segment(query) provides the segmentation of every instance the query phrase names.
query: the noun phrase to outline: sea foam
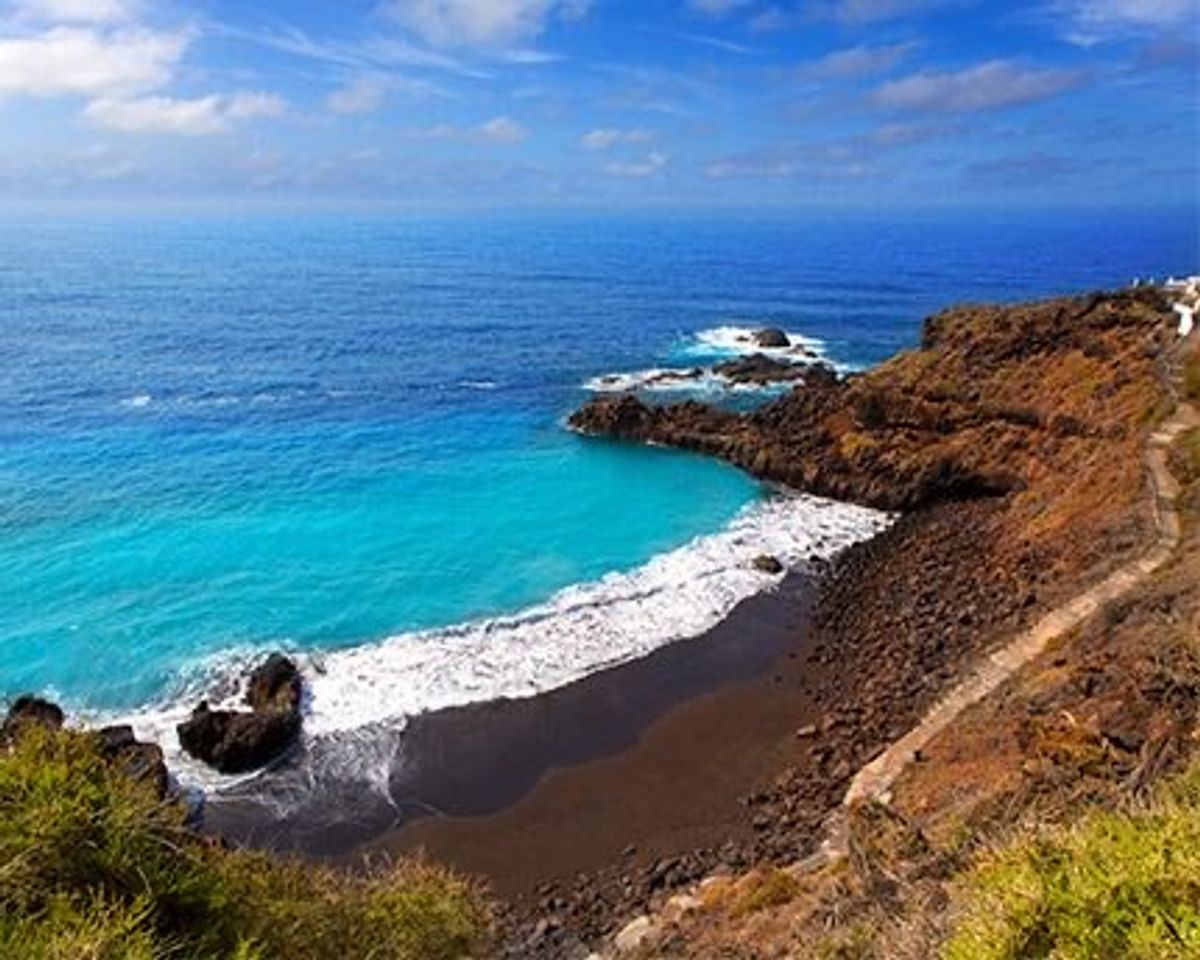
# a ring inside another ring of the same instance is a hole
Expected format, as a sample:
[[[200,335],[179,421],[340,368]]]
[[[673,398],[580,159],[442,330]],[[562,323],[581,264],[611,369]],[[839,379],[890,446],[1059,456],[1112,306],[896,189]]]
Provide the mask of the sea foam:
[[[858,369],[853,365],[837,362],[830,357],[826,341],[795,332],[787,332],[789,347],[761,347],[754,337],[763,326],[724,325],[697,332],[675,350],[676,358],[710,364],[738,357],[762,354],[781,362],[800,364],[823,363],[844,374]],[[710,366],[693,365],[686,367],[659,367],[592,377],[583,383],[583,389],[597,393],[636,392],[707,394],[734,392],[768,394],[784,392],[802,384],[802,380],[762,384],[750,382],[738,383],[718,373]]]
[[[444,628],[406,633],[346,650],[296,655],[306,679],[305,728],[307,763],[324,767],[306,772],[305,784],[357,776],[363,783],[386,787],[386,766],[407,718],[422,712],[497,699],[529,697],[645,655],[666,644],[697,636],[716,625],[742,600],[776,585],[778,579],[754,570],[751,561],[763,553],[774,555],[789,569],[800,569],[814,558],[829,559],[854,542],[876,535],[890,523],[890,517],[880,512],[808,496],[777,493],[744,509],[725,529],[655,557],[641,567],[563,589],[545,602],[514,614]],[[202,695],[215,705],[238,704],[242,693],[237,679],[263,651],[243,650],[199,667],[185,694],[164,705],[122,717],[94,718],[95,722],[129,722],[140,736],[160,744],[181,783],[215,792],[246,782],[219,776],[182,755],[174,729]]]
[[[823,362],[831,366],[840,373],[852,372],[857,369],[856,365],[839,362],[830,356],[828,344],[824,340],[793,331],[785,331],[791,345],[787,347],[762,347],[756,342],[755,335],[765,325],[751,326],[728,324],[700,331],[695,334],[693,342],[682,351],[686,355],[705,357],[721,357],[763,354],[777,360],[801,363]]]

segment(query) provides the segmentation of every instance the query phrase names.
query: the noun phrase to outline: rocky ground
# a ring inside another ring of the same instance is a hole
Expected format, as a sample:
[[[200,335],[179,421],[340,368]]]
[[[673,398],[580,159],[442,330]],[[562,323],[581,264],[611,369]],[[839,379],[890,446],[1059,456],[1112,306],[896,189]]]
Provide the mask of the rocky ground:
[[[1157,290],[1140,290],[1009,307],[957,308],[927,321],[922,347],[848,382],[817,381],[746,415],[692,403],[653,408],[630,396],[598,398],[571,418],[580,431],[618,439],[667,444],[721,456],[763,477],[819,494],[908,512],[890,532],[845,554],[825,582],[804,656],[824,700],[820,720],[797,731],[796,761],[745,798],[754,840],[631,869],[618,863],[604,872],[549,885],[508,912],[508,957],[586,957],[585,947],[682,885],[715,870],[738,874],[751,865],[791,864],[821,839],[820,825],[858,768],[909,728],[979,653],[997,644],[1082,585],[1095,581],[1141,549],[1150,535],[1139,449],[1148,428],[1164,410],[1161,369],[1172,328],[1170,306]],[[679,956],[772,956],[786,953],[713,951],[673,953]]]
[[[687,904],[687,916],[678,910],[649,950],[631,951],[634,956],[737,959],[853,957],[862,960],[920,960],[937,954],[964,909],[964,873],[999,846],[1057,825],[1076,823],[1087,810],[1142,811],[1157,782],[1194,764],[1200,732],[1200,425],[1177,440],[1168,465],[1182,492],[1175,502],[1182,521],[1181,543],[1168,562],[1135,590],[1061,637],[1050,649],[992,695],[969,709],[923,749],[892,789],[887,806],[868,804],[851,812],[849,863],[801,878],[759,868],[706,889],[701,898]],[[1191,344],[1191,403],[1200,402],[1200,344]],[[1182,943],[1172,956],[1192,955]]]

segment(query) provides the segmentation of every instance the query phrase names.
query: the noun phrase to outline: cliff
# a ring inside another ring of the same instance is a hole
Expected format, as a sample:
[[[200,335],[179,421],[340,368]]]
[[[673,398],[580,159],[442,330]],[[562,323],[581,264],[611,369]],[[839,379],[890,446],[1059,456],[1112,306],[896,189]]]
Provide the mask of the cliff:
[[[841,381],[820,377],[751,413],[738,414],[693,401],[655,408],[628,394],[595,398],[571,416],[570,425],[585,434],[666,445],[722,457],[760,477],[815,494],[891,510],[909,510],[939,502],[971,499],[1023,490],[1080,459],[1096,442],[1117,439],[1136,431],[1136,410],[1151,379],[1157,339],[1171,310],[1161,292],[1147,289],[1008,307],[957,307],[926,322],[920,349],[906,353],[868,373]]]

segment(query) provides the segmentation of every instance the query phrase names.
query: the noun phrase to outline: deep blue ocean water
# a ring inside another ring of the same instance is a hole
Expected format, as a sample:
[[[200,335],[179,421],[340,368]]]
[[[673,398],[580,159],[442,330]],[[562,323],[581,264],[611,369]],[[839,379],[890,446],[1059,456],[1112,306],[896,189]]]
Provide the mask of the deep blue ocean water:
[[[866,366],[916,342],[923,316],[957,301],[1011,300],[1127,283],[1133,277],[1194,271],[1198,261],[1196,226],[1188,217],[1046,216],[916,222],[587,220],[422,222],[382,219],[67,219],[0,224],[0,695],[47,690],[78,709],[125,710],[172,697],[213,657],[236,649],[344,650],[392,636],[520,611],[575,583],[634,568],[703,534],[720,530],[764,492],[743,474],[695,456],[581,440],[563,429],[563,417],[587,396],[580,385],[599,374],[698,361],[698,333],[724,326],[778,326],[822,341],[830,358],[847,366]]]

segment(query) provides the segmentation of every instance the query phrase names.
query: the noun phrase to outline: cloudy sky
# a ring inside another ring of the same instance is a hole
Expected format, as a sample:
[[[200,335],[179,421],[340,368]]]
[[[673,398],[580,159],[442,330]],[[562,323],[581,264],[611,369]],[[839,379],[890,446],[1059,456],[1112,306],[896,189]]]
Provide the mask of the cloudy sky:
[[[812,207],[1198,204],[1200,0],[285,0],[0,0],[0,199],[28,202],[207,200],[293,204],[318,202],[464,208]]]

